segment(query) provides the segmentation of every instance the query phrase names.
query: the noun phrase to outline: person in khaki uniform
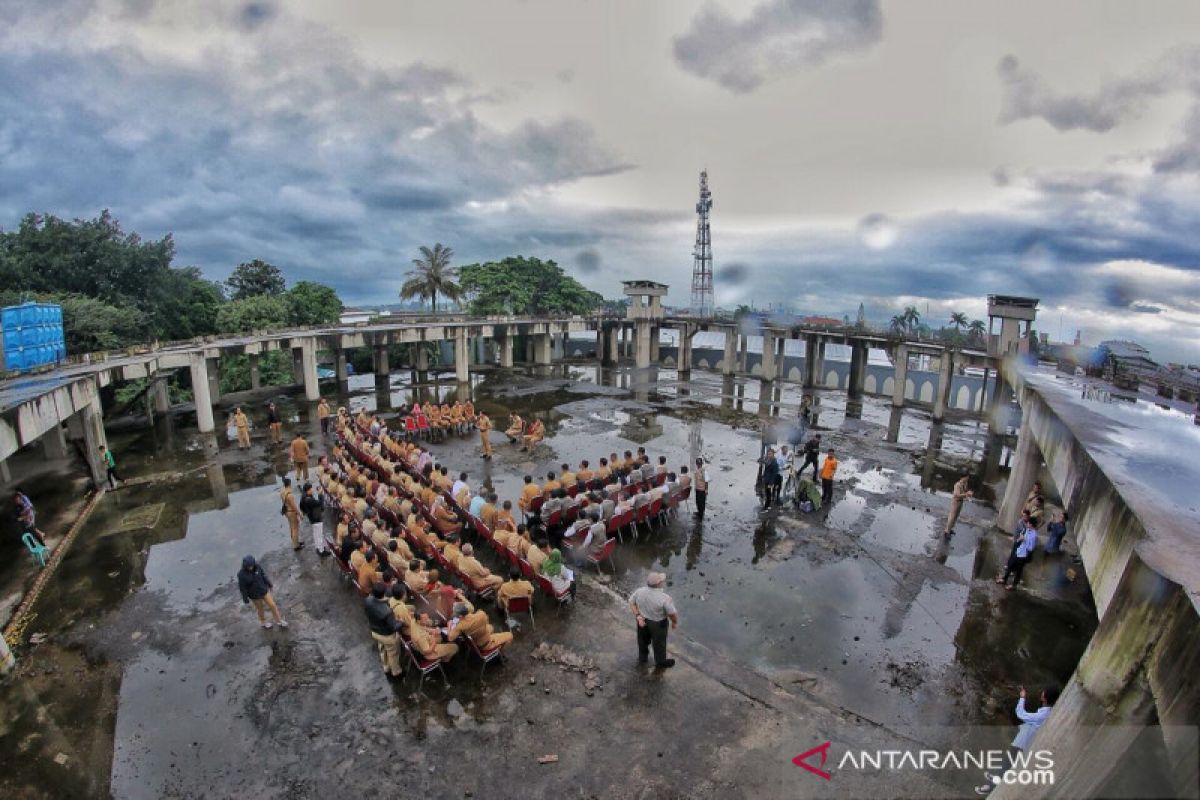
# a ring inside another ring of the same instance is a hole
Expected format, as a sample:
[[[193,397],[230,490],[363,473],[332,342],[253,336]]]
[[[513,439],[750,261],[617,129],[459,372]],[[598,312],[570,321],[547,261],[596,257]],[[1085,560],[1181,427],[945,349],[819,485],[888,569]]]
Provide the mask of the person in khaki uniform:
[[[476,419],[475,423],[480,436],[482,451],[482,458],[487,459],[492,458],[492,447],[490,439],[490,433],[492,429],[492,423],[489,417],[485,413],[480,412]]]
[[[412,646],[420,656],[428,660],[439,659],[443,661],[449,661],[459,650],[458,644],[441,642],[438,629],[426,626],[419,623],[408,627],[408,635]]]
[[[963,504],[968,499],[973,497],[973,493],[969,488],[969,475],[963,475],[953,486],[949,515],[943,531],[944,534],[953,534],[955,525],[960,515]]]
[[[282,505],[281,512],[286,516],[294,551],[302,549],[304,544],[300,539],[300,510],[299,505],[291,488],[292,483],[289,478],[284,478],[282,487],[279,494]]]
[[[497,606],[507,614],[510,599],[523,597],[532,598],[534,590],[532,584],[522,578],[519,570],[514,568],[509,571],[509,580],[501,585],[497,593]]]
[[[541,495],[542,491],[540,486],[534,482],[531,474],[524,476],[524,485],[520,496],[518,500],[518,507],[524,513],[528,513],[532,500]]]
[[[327,401],[321,397],[317,407],[317,413],[322,435],[328,435],[329,429],[329,422],[331,415],[330,407]]]
[[[454,607],[454,617],[457,621],[453,628],[453,638],[468,637],[481,651],[487,651],[508,645],[513,639],[513,634],[508,632],[496,633],[489,621],[486,612],[480,609],[470,613],[464,604],[456,603]]]
[[[234,417],[234,421],[237,432],[237,436],[239,445],[239,449],[245,449],[250,447],[249,419],[239,406],[235,411]]]
[[[457,566],[460,572],[469,579],[473,587],[478,591],[497,590],[504,581],[501,577],[493,574],[473,556],[473,548],[471,544],[463,544],[461,550],[461,554],[457,562]]]
[[[310,451],[308,443],[301,435],[297,434],[291,443],[290,448],[291,458],[294,464],[297,481],[307,481],[309,473],[309,463]]]
[[[524,430],[524,421],[518,414],[510,414],[509,425],[505,432],[511,443],[515,443],[517,439],[523,436]]]

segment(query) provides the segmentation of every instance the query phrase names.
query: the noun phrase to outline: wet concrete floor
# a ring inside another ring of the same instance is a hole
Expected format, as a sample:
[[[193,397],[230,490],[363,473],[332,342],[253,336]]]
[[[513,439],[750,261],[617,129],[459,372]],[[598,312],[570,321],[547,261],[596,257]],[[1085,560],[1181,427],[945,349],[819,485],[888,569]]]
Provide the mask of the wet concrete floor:
[[[642,445],[675,468],[702,455],[711,462],[709,514],[700,522],[684,511],[672,523],[617,548],[612,575],[589,576],[576,606],[561,613],[539,603],[536,631],[522,627],[505,666],[480,668],[460,655],[445,689],[432,676],[418,695],[413,681],[390,685],[381,674],[356,595],[312,552],[291,553],[274,488],[287,468],[281,447],[269,444],[263,424],[246,454],[222,437],[200,435],[187,418],[112,435],[115,449],[136,485],[105,496],[38,606],[27,634],[49,633],[47,642],[21,647],[19,672],[0,689],[4,796],[224,797],[257,792],[264,796],[313,797],[342,789],[507,797],[562,793],[584,797],[823,796],[789,760],[824,739],[861,745],[913,730],[929,745],[967,724],[1007,725],[1017,686],[1067,680],[1096,623],[1085,580],[1051,558],[1030,565],[1031,591],[1004,592],[990,580],[1007,546],[991,526],[1003,475],[989,475],[949,540],[940,534],[950,485],[962,470],[981,475],[987,432],[975,419],[933,425],[921,410],[897,414],[879,398],[850,403],[838,392],[818,392],[817,428],[842,459],[834,504],[821,512],[762,511],[754,492],[754,463],[764,443],[785,440],[800,403],[798,386],[761,399],[779,414],[759,416],[759,383],[699,372],[684,384],[669,370],[647,375],[575,365],[540,374],[502,370],[478,376],[470,391],[501,428],[509,410],[547,420],[547,441],[532,457],[496,439],[495,460],[480,461],[476,435],[432,446],[441,461],[514,499],[523,476]],[[665,570],[683,621],[671,644],[683,663],[660,676],[637,670],[632,627],[620,598],[640,584],[649,568]],[[233,576],[244,553],[261,556],[292,628],[262,632],[238,596]],[[357,377],[345,404],[378,408],[409,401],[413,392],[454,399],[455,385],[410,387],[410,376],[394,375],[389,389],[376,393],[371,376]],[[578,673],[533,657],[539,643],[554,643],[596,664],[603,684],[589,696]],[[290,429],[320,439],[305,403],[279,396]],[[963,789],[912,778],[906,789],[925,796],[955,796]],[[842,796],[889,796],[847,774],[837,786]],[[536,758],[551,752],[560,762],[540,766]],[[261,419],[261,399],[246,406]]]

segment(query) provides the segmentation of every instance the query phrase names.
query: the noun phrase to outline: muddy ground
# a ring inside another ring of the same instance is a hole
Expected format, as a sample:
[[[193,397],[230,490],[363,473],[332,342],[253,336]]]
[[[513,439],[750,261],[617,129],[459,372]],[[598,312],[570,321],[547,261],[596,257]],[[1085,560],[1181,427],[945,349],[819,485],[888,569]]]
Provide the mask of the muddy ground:
[[[432,446],[440,460],[514,499],[523,476],[642,445],[676,467],[703,455],[712,462],[709,514],[701,521],[684,511],[668,525],[618,547],[610,575],[589,574],[572,609],[536,606],[536,630],[524,624],[505,664],[486,669],[460,655],[444,688],[437,678],[392,684],[382,676],[356,595],[310,550],[292,554],[274,490],[286,460],[261,427],[246,454],[221,437],[200,435],[187,417],[109,434],[132,485],[104,497],[37,607],[18,652],[19,670],[2,688],[0,791],[7,797],[314,797],[340,791],[462,796],[681,797],[958,796],[970,786],[913,774],[897,779],[846,772],[827,782],[790,763],[793,757],[824,741],[855,747],[901,741],[943,745],[967,725],[1007,726],[1017,685],[1067,680],[1096,622],[1084,575],[1068,558],[1041,558],[1028,569],[1029,589],[1006,593],[990,581],[1007,552],[1005,539],[991,528],[1004,473],[983,465],[990,438],[982,422],[964,417],[933,426],[919,409],[897,413],[879,398],[849,403],[842,394],[818,392],[818,429],[842,458],[834,504],[821,512],[763,511],[754,491],[754,462],[764,443],[787,439],[801,399],[797,386],[759,400],[760,383],[697,372],[684,384],[669,370],[647,375],[577,365],[534,375],[518,370],[479,375],[469,390],[500,426],[510,409],[547,418],[548,438],[533,458],[495,437],[496,459],[481,461],[475,435]],[[666,571],[683,623],[670,640],[678,667],[660,674],[636,666],[633,628],[622,599],[654,568]],[[262,557],[292,628],[263,632],[239,598],[233,576],[245,552]],[[354,379],[350,406],[386,407],[411,398],[410,376],[395,375],[389,388],[373,392],[372,375]],[[965,469],[983,480],[952,537],[940,535],[952,482]],[[290,429],[319,439],[307,405],[283,394]],[[537,655],[553,644],[555,659],[593,663],[601,684],[588,694],[582,673]],[[450,384],[415,390],[450,397],[459,390]],[[28,580],[14,559],[12,581]],[[248,405],[261,418],[261,396]]]

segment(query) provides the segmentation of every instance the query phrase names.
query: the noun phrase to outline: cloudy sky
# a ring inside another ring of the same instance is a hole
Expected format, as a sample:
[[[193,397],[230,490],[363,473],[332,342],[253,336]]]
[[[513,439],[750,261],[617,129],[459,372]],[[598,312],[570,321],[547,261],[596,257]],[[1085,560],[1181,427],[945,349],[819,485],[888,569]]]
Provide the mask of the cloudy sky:
[[[672,284],[672,300],[688,302],[698,170],[710,170],[718,304],[783,303],[807,312],[853,314],[861,301],[881,321],[911,302],[939,324],[954,309],[982,317],[989,291],[1042,297],[1041,330],[1091,342],[1117,335],[1139,339],[1163,358],[1200,360],[1200,2],[926,2],[922,0],[576,1],[240,0],[0,0],[0,218],[9,229],[29,210],[84,217],[109,207],[127,228],[151,237],[174,232],[180,264],[196,264],[221,279],[240,261],[260,257],[283,266],[291,278],[327,281],[353,303],[392,302],[417,245],[445,242],[464,264],[518,253],[555,259],[592,288],[616,297],[621,279],[651,277]]]

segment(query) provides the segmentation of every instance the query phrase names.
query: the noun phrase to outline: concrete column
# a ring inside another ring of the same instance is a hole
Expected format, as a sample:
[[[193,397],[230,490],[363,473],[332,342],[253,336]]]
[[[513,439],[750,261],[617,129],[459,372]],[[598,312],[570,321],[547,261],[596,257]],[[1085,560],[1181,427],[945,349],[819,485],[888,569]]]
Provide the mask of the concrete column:
[[[950,394],[953,374],[953,353],[949,351],[944,351],[940,359],[938,380],[935,391],[932,419],[938,422],[944,418]]]
[[[1011,532],[1020,516],[1021,509],[1028,493],[1036,479],[1041,467],[1041,455],[1027,421],[1024,421],[1020,430],[1014,459],[1011,468],[1005,492],[997,514],[997,524],[1002,530]]]
[[[652,326],[650,332],[650,362],[657,365],[660,361],[661,329],[659,326]]]
[[[514,335],[511,328],[498,337],[498,342],[500,350],[500,366],[504,368],[511,368],[514,363]]]
[[[743,334],[744,335],[740,335],[740,354],[738,371],[744,374],[748,373],[748,336]]]
[[[198,428],[200,432],[210,432],[214,430],[214,422],[211,395],[209,389],[209,379],[206,359],[201,355],[192,355],[189,367],[196,411]]]
[[[106,479],[107,472],[99,449],[107,444],[105,431],[103,426],[102,409],[98,394],[93,401],[82,409],[81,413],[84,438],[84,448],[90,473],[97,486],[103,485]]]
[[[302,363],[303,381],[306,399],[311,402],[320,400],[319,376],[317,370],[317,343],[315,338],[306,341],[305,345],[300,349]]]
[[[387,345],[375,345],[372,350],[372,369],[378,383],[381,377],[386,380],[390,371]],[[417,343],[418,351],[418,369],[420,369],[420,354],[424,352]]]
[[[678,328],[677,369],[680,373],[690,373],[693,365],[693,349],[692,345],[694,336],[696,331],[692,326],[685,324]]]
[[[652,350],[652,340],[654,328],[648,321],[640,321],[636,323],[635,336],[635,346],[636,350],[635,363],[636,367],[640,369],[649,367],[652,362],[651,356]]]
[[[348,393],[348,357],[345,348],[337,348],[335,351],[335,376],[339,393]]]
[[[160,414],[165,414],[169,412],[170,407],[168,378],[164,375],[155,375],[152,379],[148,392],[152,400],[152,407],[154,411]]]
[[[604,348],[606,339],[602,324],[597,329],[595,333],[595,342],[594,353],[598,363],[603,366],[605,360]]]
[[[293,385],[303,385],[304,381],[304,370],[302,349],[298,348],[292,348],[293,368]]]
[[[785,358],[787,338],[782,337],[777,338],[776,365],[776,379],[783,380],[786,375]]]
[[[852,347],[850,370],[848,384],[848,396],[855,398],[861,397],[865,379],[868,349],[865,343],[853,342]]]
[[[45,458],[48,460],[66,458],[68,453],[62,425],[59,425],[48,431],[41,438]]]
[[[775,380],[777,368],[776,363],[777,340],[773,334],[767,331],[763,331],[763,337],[761,367],[761,379],[765,381],[771,381]]]
[[[209,358],[207,361],[207,372],[209,387],[210,400],[215,403],[220,397],[219,358]]]
[[[425,342],[417,342],[413,344],[414,350],[414,368],[420,373],[428,372],[430,365],[429,353],[425,346]],[[386,358],[386,350],[385,348],[384,355],[383,369],[387,371]]]
[[[805,365],[803,379],[803,388],[811,388],[816,385],[819,372],[818,359],[818,343],[816,335],[808,334],[805,340]]]
[[[454,348],[454,360],[457,382],[461,384],[469,383],[469,342],[466,328],[459,328],[455,329]]]
[[[736,329],[726,329],[724,336],[724,351],[722,363],[722,374],[730,376],[734,374],[737,349],[737,345],[738,333]]]
[[[893,407],[903,407],[905,400],[905,387],[907,379],[908,359],[908,346],[904,344],[897,345],[895,354],[894,383],[892,402]]]
[[[545,334],[536,334],[531,336],[533,351],[533,361],[535,365],[544,366],[549,366],[552,362],[552,335],[547,333]]]
[[[261,388],[260,359],[259,354],[247,354],[248,361],[251,389],[254,390]]]
[[[825,386],[824,373],[825,373],[824,366],[826,343],[824,339],[816,338],[815,356],[812,362],[812,386],[815,388]]]
[[[605,345],[603,366],[616,366],[619,362],[620,354],[619,350],[620,344],[619,340],[620,330],[620,326],[615,324],[606,328],[604,332]]]

